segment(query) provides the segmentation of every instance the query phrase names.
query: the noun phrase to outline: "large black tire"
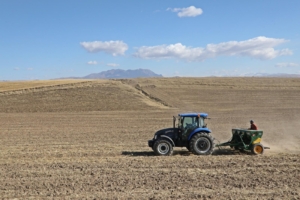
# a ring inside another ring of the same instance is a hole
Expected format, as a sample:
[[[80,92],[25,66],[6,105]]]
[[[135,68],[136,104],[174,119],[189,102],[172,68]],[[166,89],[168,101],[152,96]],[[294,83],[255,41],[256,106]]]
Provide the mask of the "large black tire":
[[[172,155],[173,151],[173,147],[171,143],[168,140],[164,139],[159,139],[154,143],[153,148],[153,149],[156,155],[163,156],[168,156]]]
[[[258,143],[256,144],[254,144],[251,149],[251,152],[256,155],[259,155],[264,153],[264,146],[262,144]]]
[[[215,143],[214,145],[214,140],[210,134],[201,132],[196,134],[192,137],[192,138],[189,144],[191,152],[196,155],[208,155],[212,154],[212,153],[214,149]]]

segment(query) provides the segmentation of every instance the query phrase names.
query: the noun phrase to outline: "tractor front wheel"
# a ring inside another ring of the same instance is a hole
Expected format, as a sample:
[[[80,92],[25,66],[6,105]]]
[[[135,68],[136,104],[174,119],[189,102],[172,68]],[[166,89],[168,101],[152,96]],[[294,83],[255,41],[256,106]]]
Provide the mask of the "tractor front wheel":
[[[189,147],[190,145],[190,150],[196,155],[209,155],[213,152],[214,146],[214,140],[210,134],[206,133],[196,133],[198,134],[194,135],[190,142]]]
[[[163,156],[168,156],[172,155],[173,151],[173,147],[171,143],[168,140],[164,139],[160,139],[156,141],[153,146],[153,149],[156,155]]]
[[[251,152],[256,155],[263,154],[264,152],[264,146],[262,144],[258,143],[256,145],[255,143],[252,147]]]

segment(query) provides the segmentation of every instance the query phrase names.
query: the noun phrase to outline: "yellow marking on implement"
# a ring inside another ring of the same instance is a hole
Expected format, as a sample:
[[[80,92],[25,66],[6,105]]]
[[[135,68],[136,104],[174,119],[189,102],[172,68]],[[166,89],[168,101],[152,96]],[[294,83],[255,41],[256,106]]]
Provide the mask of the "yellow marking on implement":
[[[260,143],[261,142],[261,138],[257,138],[255,141],[254,140],[252,144]]]

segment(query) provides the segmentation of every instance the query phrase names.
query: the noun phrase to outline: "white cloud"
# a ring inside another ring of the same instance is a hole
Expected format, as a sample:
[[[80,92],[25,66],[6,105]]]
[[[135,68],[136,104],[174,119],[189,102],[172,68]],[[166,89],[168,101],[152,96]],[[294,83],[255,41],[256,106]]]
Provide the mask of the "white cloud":
[[[98,64],[97,61],[88,61],[87,64],[90,65],[97,65]]]
[[[20,68],[19,67],[15,67],[14,70],[20,70]]]
[[[275,66],[280,68],[285,67],[296,67],[300,65],[296,63],[277,63]]]
[[[183,8],[168,8],[167,11],[177,12],[177,15],[180,17],[195,17],[202,14],[203,12],[201,8],[197,8],[194,6],[189,6],[191,7]]]
[[[243,41],[233,41],[225,42],[217,44],[208,44],[205,48],[199,47],[189,47],[185,46],[180,43],[173,44],[169,45],[147,46],[143,46],[137,49],[133,56],[145,59],[164,59],[171,58],[180,59],[188,61],[202,61],[209,58],[213,58],[219,56],[245,56],[259,59],[263,60],[272,59],[284,55],[291,55],[292,51],[288,49],[275,50],[274,47],[288,41],[284,39],[269,38],[262,36]]]
[[[113,63],[107,63],[106,65],[110,67],[117,67],[121,65],[114,63]]]
[[[80,45],[89,52],[93,53],[100,52],[104,52],[110,54],[111,54],[114,56],[120,55],[124,55],[125,51],[128,49],[128,45],[122,41],[103,41],[105,42],[99,41],[94,41],[92,42],[81,42]]]

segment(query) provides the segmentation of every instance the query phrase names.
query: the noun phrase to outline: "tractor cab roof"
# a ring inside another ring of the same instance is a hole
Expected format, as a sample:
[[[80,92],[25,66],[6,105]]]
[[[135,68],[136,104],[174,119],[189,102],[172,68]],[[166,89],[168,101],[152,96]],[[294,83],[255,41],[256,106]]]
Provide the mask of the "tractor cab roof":
[[[199,116],[203,118],[207,118],[208,116],[208,114],[206,113],[182,113],[177,115],[180,117],[195,117]]]

